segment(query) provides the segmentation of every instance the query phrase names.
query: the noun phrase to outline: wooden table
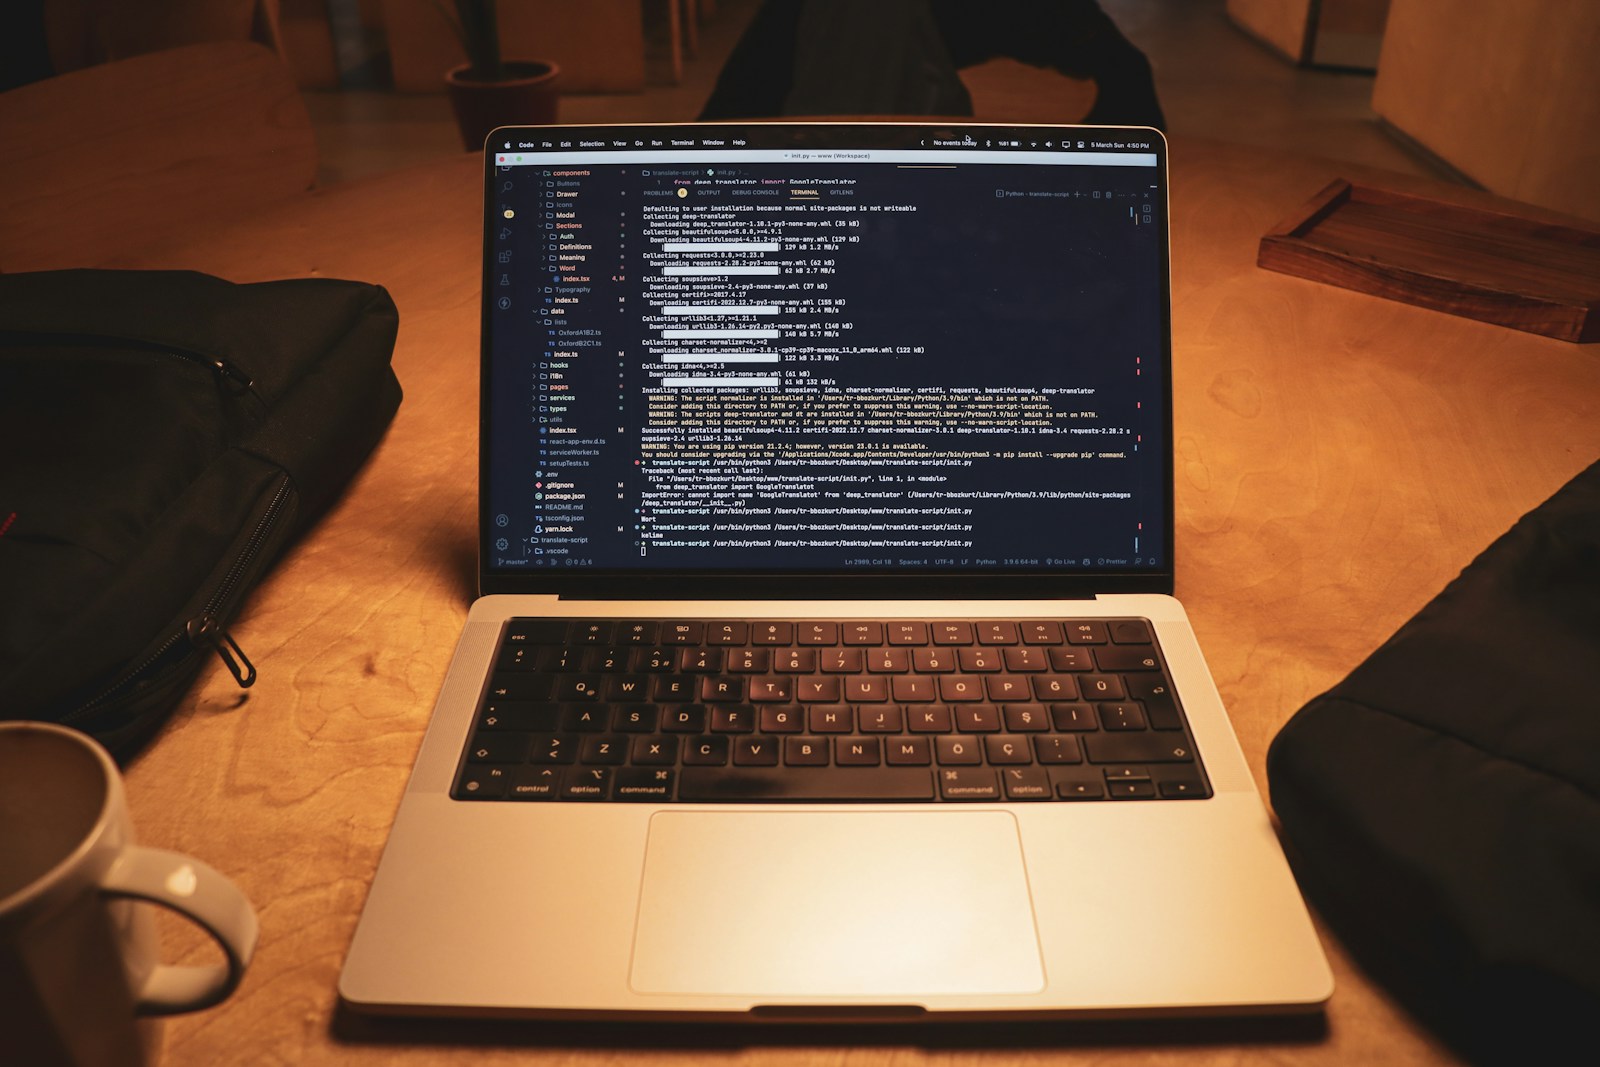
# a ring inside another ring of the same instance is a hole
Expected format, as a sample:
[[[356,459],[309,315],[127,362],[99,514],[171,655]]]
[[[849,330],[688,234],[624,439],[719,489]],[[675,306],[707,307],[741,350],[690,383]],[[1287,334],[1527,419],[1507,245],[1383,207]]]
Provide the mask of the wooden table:
[[[143,841],[194,853],[230,874],[259,907],[260,948],[240,991],[222,1007],[166,1023],[168,1064],[666,1063],[871,1065],[1298,1062],[1341,1065],[1449,1061],[1449,1055],[1357,971],[1335,941],[1324,936],[1339,985],[1323,1022],[1015,1026],[902,1030],[600,1026],[366,1021],[339,1011],[334,984],[474,586],[479,202],[477,163],[466,157],[324,192],[112,265],[201,269],[242,281],[315,274],[385,284],[402,312],[395,364],[407,396],[388,436],[340,504],[287,556],[251,599],[232,631],[261,672],[247,694],[213,668],[127,777]],[[1295,708],[1342,677],[1502,530],[1600,455],[1600,352],[1258,270],[1257,238],[1335,176],[1373,177],[1334,163],[1179,140],[1172,149],[1178,585],[1261,788],[1267,742]],[[210,950],[176,923],[164,930],[170,953],[199,958]]]

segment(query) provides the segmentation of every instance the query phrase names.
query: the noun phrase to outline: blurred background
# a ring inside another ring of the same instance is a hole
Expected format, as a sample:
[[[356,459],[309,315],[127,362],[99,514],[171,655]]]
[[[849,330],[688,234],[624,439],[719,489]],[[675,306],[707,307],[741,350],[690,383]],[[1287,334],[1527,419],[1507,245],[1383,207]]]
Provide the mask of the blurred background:
[[[1600,63],[1600,5],[1588,0],[1181,0],[1102,0],[1100,7],[1151,63],[1168,134],[1257,145],[1449,180],[1594,219],[1600,218]],[[443,75],[464,59],[449,0],[10,0],[0,15],[0,87],[8,89],[93,64],[200,40],[251,39],[273,50],[291,70],[315,127],[319,186],[343,182],[461,150]],[[502,50],[508,58],[541,59],[560,66],[559,120],[578,123],[683,121],[699,115],[728,57],[761,6],[761,0],[498,0]],[[961,71],[977,119],[1067,123],[1085,117],[1095,103],[1095,83],[1001,57]]]

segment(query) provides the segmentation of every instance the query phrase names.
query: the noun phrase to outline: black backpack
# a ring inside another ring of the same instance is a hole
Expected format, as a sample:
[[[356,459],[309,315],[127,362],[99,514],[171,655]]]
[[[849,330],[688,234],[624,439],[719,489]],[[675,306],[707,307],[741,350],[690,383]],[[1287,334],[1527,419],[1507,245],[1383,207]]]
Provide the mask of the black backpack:
[[[1273,740],[1266,762],[1272,798],[1302,888],[1357,960],[1423,1021],[1473,1061],[1518,1064],[1572,1056],[1600,1009],[1600,469],[1597,462],[1517,523],[1337,686],[1300,709]]]
[[[0,718],[50,719],[92,733],[120,757],[146,741],[181,698],[206,658],[219,655],[243,687],[254,682],[255,670],[226,629],[246,593],[289,541],[326,509],[373,448],[397,410],[401,390],[389,364],[398,323],[395,306],[381,287],[338,280],[306,279],[239,285],[199,273],[79,270],[0,276]]]

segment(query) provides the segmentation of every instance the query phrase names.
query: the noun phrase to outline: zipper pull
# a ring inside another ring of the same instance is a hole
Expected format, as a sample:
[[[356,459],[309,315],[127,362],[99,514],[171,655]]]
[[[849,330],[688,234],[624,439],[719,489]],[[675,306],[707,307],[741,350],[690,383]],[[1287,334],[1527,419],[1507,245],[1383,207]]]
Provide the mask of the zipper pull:
[[[209,356],[204,359],[216,373],[231,380],[257,400],[262,400],[255,389],[253,379],[239,367],[223,357]]]
[[[256,680],[257,672],[253,665],[233,638],[213,615],[207,613],[190,620],[186,627],[189,639],[196,647],[211,647],[233,675],[240,688],[250,688]]]

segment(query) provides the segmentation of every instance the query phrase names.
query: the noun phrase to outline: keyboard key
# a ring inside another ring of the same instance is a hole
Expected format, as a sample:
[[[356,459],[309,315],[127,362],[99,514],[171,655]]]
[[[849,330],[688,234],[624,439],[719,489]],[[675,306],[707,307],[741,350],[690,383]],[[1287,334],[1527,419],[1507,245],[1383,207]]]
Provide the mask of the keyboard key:
[[[698,687],[698,682],[689,676],[674,675],[657,677],[652,696],[656,701],[668,703],[677,702],[686,702],[694,700]]]
[[[887,628],[886,637],[889,644],[897,646],[918,646],[927,644],[928,638],[928,629],[926,624],[921,622],[899,622],[889,624]]]
[[[727,661],[727,669],[732,672],[749,674],[764,673],[769,669],[771,653],[769,648],[744,648],[730,651]]]
[[[491,680],[487,695],[492,699],[512,701],[526,701],[537,702],[551,699],[553,690],[557,688],[549,675],[527,672],[496,673]],[[557,700],[567,699],[557,696]]]
[[[740,737],[733,742],[733,764],[737,766],[777,766],[779,758],[779,739],[766,736]]]
[[[1122,680],[1118,675],[1098,674],[1084,674],[1079,679],[1080,691],[1084,699],[1100,701],[1110,701],[1126,699],[1126,692]]]
[[[985,699],[985,691],[982,679],[977,677],[953,675],[939,677],[939,692],[942,699],[950,703],[971,702],[978,702]]]
[[[641,705],[635,706],[623,705],[614,710],[612,718],[612,728],[618,731],[630,733],[654,733],[658,729],[659,719],[659,709],[653,705]]]
[[[797,628],[797,643],[804,646],[830,646],[838,643],[838,624],[829,622],[814,622],[802,622]]]
[[[1100,671],[1114,672],[1159,671],[1161,664],[1152,646],[1122,645],[1113,645],[1094,648],[1094,659]]]
[[[453,794],[456,799],[473,800],[485,800],[498,799],[506,795],[513,769],[505,766],[469,765],[463,769]]]
[[[547,645],[564,643],[567,639],[569,623],[565,620],[519,619],[510,621],[507,626],[505,640],[507,644]]]
[[[575,644],[593,645],[606,644],[611,641],[615,624],[611,621],[574,621],[568,639]]]
[[[1045,649],[1031,647],[1013,647],[1003,649],[1003,659],[1006,669],[1011,672],[1026,673],[1042,672],[1050,668],[1048,653]]]
[[[1053,647],[1047,650],[1052,670],[1064,672],[1077,672],[1094,670],[1094,665],[1091,651],[1087,649],[1064,647]]]
[[[1056,783],[1057,797],[1068,800],[1094,800],[1103,798],[1105,794],[1105,788],[1103,782],[1088,780],[1064,780]]]
[[[665,731],[676,733],[701,733],[706,729],[707,711],[704,705],[690,704],[671,707],[664,711],[661,721],[661,728]]]
[[[997,702],[1018,702],[1034,700],[1034,694],[1028,678],[1016,676],[992,676],[985,679],[985,688],[990,700]]]
[[[841,628],[841,642],[848,646],[877,646],[883,643],[884,637],[882,624],[874,622],[861,622],[857,621],[844,624]]]
[[[1036,800],[1049,799],[1054,795],[1046,770],[1036,766],[1006,767],[1000,771],[1000,779],[1008,799],[1017,800]]]
[[[964,672],[973,673],[999,672],[1004,665],[1003,653],[1001,649],[987,648],[974,646],[958,648],[956,651],[958,667]]]
[[[982,760],[981,744],[978,738],[957,735],[953,736],[946,735],[935,738],[935,751],[939,764],[947,766],[980,764]]]
[[[1029,645],[1059,645],[1064,641],[1061,626],[1058,622],[1052,620],[1023,622],[1020,628],[1022,640]]]
[[[927,769],[900,767],[853,768],[817,767],[752,768],[724,769],[686,768],[682,771],[679,786],[679,799],[683,801],[924,801],[933,799],[933,778]]]
[[[636,766],[673,766],[677,761],[679,737],[672,735],[659,735],[633,738],[629,762]]]
[[[999,731],[1002,725],[1000,711],[992,705],[981,704],[957,707],[954,711],[957,730],[964,733],[991,733]]]
[[[1183,737],[1149,732],[1116,734],[1097,734],[1083,738],[1084,749],[1090,762],[1098,764],[1141,764],[1194,762],[1194,752]]]
[[[805,709],[795,705],[785,706],[761,706],[758,710],[758,728],[763,734],[781,734],[800,733],[804,727]]]
[[[1065,624],[1064,629],[1067,641],[1074,645],[1089,645],[1104,644],[1109,640],[1105,624],[1095,621],[1072,621]]]
[[[1108,731],[1130,731],[1147,729],[1142,706],[1135,702],[1102,702],[1096,706],[1102,727]]]
[[[751,640],[753,644],[764,646],[785,646],[792,643],[794,634],[794,625],[787,622],[765,622],[757,625],[752,629]]]
[[[595,735],[584,738],[580,744],[579,755],[579,763],[591,765],[620,765],[625,762],[627,753],[626,740],[614,735]]]
[[[809,648],[785,648],[775,652],[773,665],[774,671],[790,674],[808,674],[816,670],[816,650]]]
[[[1008,734],[986,735],[983,740],[986,759],[989,764],[999,766],[1032,764],[1033,755],[1027,738]]]
[[[841,767],[877,766],[881,761],[880,739],[875,737],[841,737],[834,740],[834,763]]]
[[[1154,644],[1154,638],[1149,625],[1145,619],[1127,619],[1125,620],[1114,620],[1108,623],[1108,632],[1112,641],[1121,644]]]
[[[598,702],[601,698],[602,680],[596,675],[588,674],[561,676],[556,684],[555,699],[564,702]]]
[[[1078,739],[1072,736],[1046,735],[1036,735],[1033,739],[1038,761],[1043,764],[1075,764],[1083,761]]]
[[[504,733],[486,732],[473,739],[466,752],[470,763],[514,764],[524,762],[527,758],[532,735],[523,733]]]
[[[1000,792],[996,782],[995,772],[988,768],[944,768],[937,773],[941,795],[945,800],[975,801],[1000,799]]]
[[[827,766],[829,759],[829,747],[826,739],[806,737],[791,737],[784,738],[784,763],[789,766],[802,767]]]
[[[540,764],[569,764],[575,761],[579,744],[576,739],[556,734],[542,734],[534,736],[528,755],[529,762]]]
[[[889,700],[890,692],[889,679],[881,676],[865,675],[847,678],[844,686],[845,700],[854,703],[882,703]]]
[[[815,676],[799,680],[797,687],[797,699],[804,703],[837,703],[841,698],[842,689],[839,677]]]
[[[1143,703],[1151,728],[1158,730],[1182,730],[1182,716],[1164,676],[1159,674],[1132,675],[1126,684],[1129,696]]]
[[[925,736],[885,738],[884,751],[885,762],[890,765],[907,766],[928,766],[931,762],[931,748]]]
[[[1175,799],[1204,799],[1207,795],[1207,791],[1202,781],[1196,776],[1183,776],[1181,777],[1164,777],[1158,783],[1158,792],[1163,797]]]
[[[894,700],[900,703],[931,703],[937,699],[937,686],[934,678],[912,675],[910,676],[896,676],[890,679],[890,693]]]
[[[820,734],[840,734],[852,732],[855,728],[855,717],[852,710],[848,705],[838,704],[814,705],[807,709],[807,721],[810,732]]]
[[[779,703],[788,704],[795,700],[795,679],[788,677],[775,676],[749,680],[749,697],[752,703]]]
[[[1006,731],[1015,732],[1039,732],[1047,730],[1052,726],[1046,709],[1036,705],[1010,704],[1002,708]]]
[[[857,726],[862,733],[872,734],[901,733],[904,724],[903,709],[897,705],[878,705],[859,709]]]
[[[618,627],[615,633],[615,638],[619,644],[635,646],[650,644],[656,641],[659,630],[660,624],[653,621],[637,621],[624,624]]]
[[[559,723],[561,708],[559,704],[492,700],[486,704],[480,713],[477,722],[480,728],[488,730],[504,730],[533,732],[554,731]]]
[[[749,624],[744,622],[716,622],[707,627],[706,640],[708,644],[725,646],[746,644],[749,639]]]
[[[565,706],[560,718],[559,729],[568,732],[601,732],[610,728],[611,708],[600,704],[576,704]],[[556,728],[553,724],[543,732],[554,732]]]
[[[1056,730],[1066,732],[1084,732],[1098,730],[1098,722],[1093,707],[1084,703],[1058,703],[1049,705],[1053,724]]]
[[[609,796],[612,771],[609,767],[579,768],[568,773],[563,780],[560,792],[561,799],[572,800],[606,800]]]
[[[701,680],[699,700],[706,703],[734,703],[743,702],[746,698],[746,678],[706,677]]]
[[[632,650],[624,647],[588,648],[583,658],[582,667],[584,671],[596,673],[615,673],[627,670],[632,657]]]
[[[523,767],[517,769],[512,773],[506,796],[514,800],[547,800],[554,799],[559,795],[564,773],[559,769],[551,767]]]
[[[685,672],[698,674],[715,673],[722,670],[725,660],[725,650],[718,648],[690,648],[682,650],[679,669]]]
[[[713,733],[749,733],[754,731],[756,723],[756,710],[748,705],[715,705],[710,708],[710,726]]]
[[[621,768],[614,772],[612,796],[617,801],[666,801],[671,800],[676,774],[674,770],[662,768]]]
[[[869,671],[876,673],[907,673],[911,668],[911,650],[904,648],[886,647],[871,650],[866,657],[866,666]]]
[[[697,645],[704,641],[705,624],[701,622],[675,622],[669,624],[661,631],[660,638],[662,643],[672,645]]]
[[[1035,676],[1031,681],[1036,699],[1044,702],[1076,700],[1079,696],[1080,692],[1076,679],[1071,676]]]
[[[719,766],[728,763],[730,751],[730,738],[726,735],[711,735],[686,738],[683,750],[683,762],[685,766]]]
[[[976,638],[980,644],[993,646],[1018,644],[1020,639],[1017,624],[1009,622],[985,622],[976,625],[974,629]]]
[[[828,648],[819,654],[819,666],[822,671],[828,673],[858,673],[863,669],[864,661],[863,649],[858,648]]]

